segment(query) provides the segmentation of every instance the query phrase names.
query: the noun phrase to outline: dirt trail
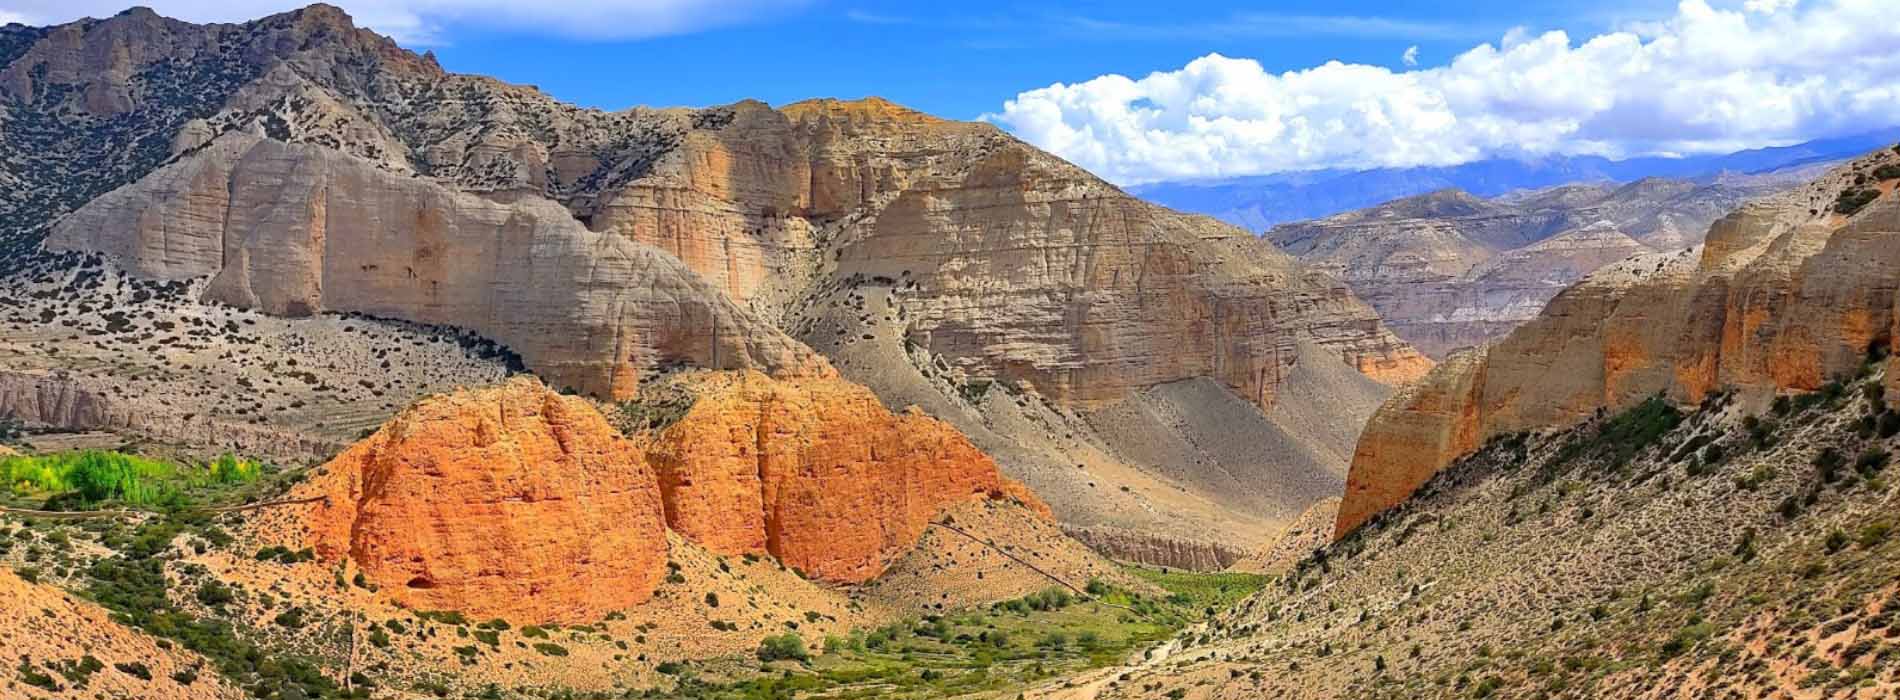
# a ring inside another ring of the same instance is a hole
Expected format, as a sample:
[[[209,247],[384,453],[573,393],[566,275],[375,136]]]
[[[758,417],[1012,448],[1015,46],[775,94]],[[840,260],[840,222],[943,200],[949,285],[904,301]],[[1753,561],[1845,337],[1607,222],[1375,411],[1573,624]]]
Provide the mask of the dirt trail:
[[[1021,696],[1026,700],[1097,700],[1108,685],[1124,675],[1157,667],[1171,660],[1184,649],[1186,640],[1202,634],[1206,628],[1205,622],[1183,630],[1175,636],[1157,645],[1132,653],[1123,665],[1097,669],[1074,676],[1058,679],[1041,687],[1029,690]]]

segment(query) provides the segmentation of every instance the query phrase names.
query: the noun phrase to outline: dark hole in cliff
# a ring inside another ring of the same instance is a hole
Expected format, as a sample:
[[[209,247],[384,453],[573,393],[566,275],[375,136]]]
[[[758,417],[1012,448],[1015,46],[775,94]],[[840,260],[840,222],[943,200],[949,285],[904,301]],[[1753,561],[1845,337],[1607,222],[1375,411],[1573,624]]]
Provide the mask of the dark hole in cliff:
[[[434,588],[436,583],[427,577],[419,576],[408,581],[406,587],[412,589],[420,589],[425,590]]]
[[[1866,356],[1870,364],[1884,361],[1893,353],[1893,340],[1891,336],[1883,335],[1872,340],[1867,347]]]

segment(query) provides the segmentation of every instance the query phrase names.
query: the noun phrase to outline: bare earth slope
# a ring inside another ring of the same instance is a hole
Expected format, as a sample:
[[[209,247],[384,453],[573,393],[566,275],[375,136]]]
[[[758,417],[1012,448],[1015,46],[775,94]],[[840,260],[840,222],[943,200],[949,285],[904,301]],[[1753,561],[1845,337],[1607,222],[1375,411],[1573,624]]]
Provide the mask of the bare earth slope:
[[[1294,566],[1280,582],[1221,616],[1160,663],[1127,667],[1099,694],[1049,697],[1238,699],[1247,698],[1885,698],[1900,689],[1900,537],[1896,537],[1891,457],[1900,419],[1869,387],[1881,382],[1872,364],[1840,393],[1807,395],[1784,410],[1756,415],[1730,395],[1714,396],[1700,408],[1679,414],[1660,401],[1559,432],[1501,438],[1436,475],[1416,497]]]
[[[142,633],[113,622],[105,610],[49,585],[30,583],[6,568],[0,568],[0,642],[8,656],[0,667],[0,693],[10,698],[31,699],[81,697],[118,697],[157,700],[235,699],[245,696],[216,673],[201,656],[159,644]],[[98,667],[88,667],[88,658]]]

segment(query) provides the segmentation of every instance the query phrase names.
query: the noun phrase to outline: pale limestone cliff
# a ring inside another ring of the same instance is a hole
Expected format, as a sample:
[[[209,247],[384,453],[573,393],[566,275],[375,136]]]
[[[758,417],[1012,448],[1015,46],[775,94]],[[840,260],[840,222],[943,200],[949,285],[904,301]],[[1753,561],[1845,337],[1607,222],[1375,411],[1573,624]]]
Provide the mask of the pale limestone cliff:
[[[212,276],[205,300],[292,316],[345,311],[470,328],[507,344],[550,383],[611,397],[631,394],[642,374],[662,364],[686,362],[709,367],[759,368],[784,373],[828,374],[825,360],[726,299],[669,255],[618,236],[587,231],[556,205],[533,197],[506,204],[372,167],[367,161],[325,149],[232,133],[128,186],[100,198],[62,221],[45,244],[52,250],[99,251],[134,273],[165,280]]]
[[[1383,329],[1373,313],[1336,282],[1308,273],[1292,260],[1229,226],[1151,206],[988,125],[945,121],[878,100],[803,102],[775,111],[754,102],[727,107],[718,128],[691,130],[641,178],[578,209],[591,225],[667,249],[733,296],[793,325],[811,321],[810,307],[829,303],[828,292],[847,280],[878,280],[901,289],[906,341],[938,354],[974,377],[1028,381],[1055,400],[1083,404],[1123,398],[1138,389],[1197,376],[1212,376],[1264,408],[1294,361],[1293,343],[1310,339],[1368,375],[1396,383],[1418,377],[1430,364]]]
[[[1109,557],[1119,560],[1190,571],[1218,571],[1228,568],[1248,555],[1246,550],[1214,542],[1188,540],[1129,531],[1100,528],[1073,527],[1064,529],[1065,533]]]
[[[1450,362],[1382,407],[1361,436],[1336,531],[1342,535],[1407,496],[1436,471],[1493,436],[1519,431],[1567,427],[1604,411],[1616,411],[1657,395],[1682,403],[1695,403],[1717,390],[1734,389],[1755,400],[1780,392],[1814,391],[1836,377],[1854,373],[1900,338],[1900,200],[1894,196],[1893,164],[1900,161],[1900,151],[1884,150],[1853,162],[1804,187],[1750,204],[1713,225],[1702,249],[1636,258],[1609,266],[1560,294],[1539,316],[1469,362]],[[1847,204],[1858,191],[1875,197],[1860,207]]]
[[[183,412],[150,397],[124,398],[113,394],[111,380],[76,376],[64,373],[0,370],[0,417],[16,420],[28,428],[66,432],[106,431],[134,437],[289,460],[322,458],[343,447],[343,443],[304,433]]]

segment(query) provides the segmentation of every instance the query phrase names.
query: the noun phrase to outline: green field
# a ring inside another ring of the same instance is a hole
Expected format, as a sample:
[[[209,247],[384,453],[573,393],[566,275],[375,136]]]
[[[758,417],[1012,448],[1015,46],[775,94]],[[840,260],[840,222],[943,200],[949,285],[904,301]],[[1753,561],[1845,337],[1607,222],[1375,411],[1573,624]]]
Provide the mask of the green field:
[[[1172,572],[1130,567],[1129,572],[1167,591],[1162,595],[1146,595],[1094,582],[1088,587],[1092,595],[1078,596],[1058,588],[977,610],[922,618],[827,639],[823,649],[804,650],[803,659],[784,660],[785,649],[772,647],[755,671],[702,675],[693,664],[674,668],[678,686],[660,697],[738,700],[791,697],[849,700],[879,698],[934,698],[1019,689],[1044,680],[1123,663],[1215,610],[1247,596],[1264,586],[1264,576]]]

